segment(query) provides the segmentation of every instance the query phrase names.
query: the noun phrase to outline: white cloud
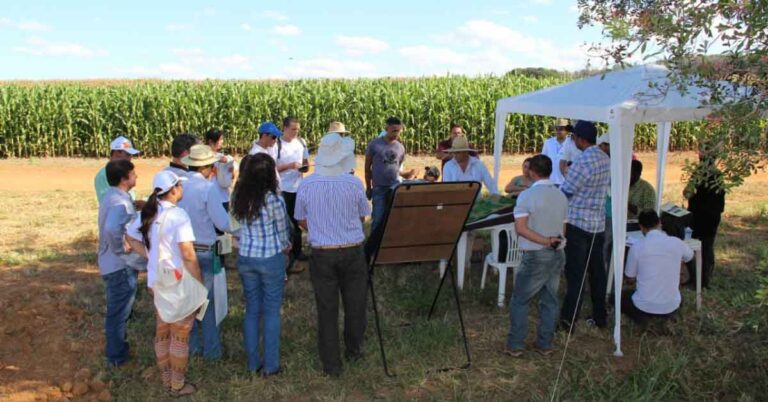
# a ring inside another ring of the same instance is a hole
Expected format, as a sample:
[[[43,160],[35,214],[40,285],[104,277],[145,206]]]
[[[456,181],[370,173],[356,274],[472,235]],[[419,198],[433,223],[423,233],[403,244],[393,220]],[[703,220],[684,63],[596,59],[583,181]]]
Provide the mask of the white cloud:
[[[376,69],[375,65],[365,62],[353,60],[342,60],[334,58],[315,58],[311,59],[297,61],[294,65],[285,69],[286,76],[292,78],[338,78],[361,77],[370,77],[376,75]]]
[[[0,27],[8,27],[24,31],[46,31],[51,30],[49,26],[40,22],[33,20],[27,20],[15,21],[10,18],[4,17],[0,19]]]
[[[117,68],[113,69],[116,73],[126,75],[133,78],[150,78],[173,79],[200,80],[207,78],[204,75],[197,72],[191,67],[176,63],[165,63],[155,67],[136,66]]]
[[[287,21],[288,17],[282,13],[272,10],[267,10],[262,13],[261,14],[262,17],[276,21]]]
[[[575,5],[571,5],[568,9],[571,13],[579,13],[580,10],[579,9],[578,5],[574,4]]]
[[[242,29],[247,32],[249,32],[253,30],[253,28],[250,24],[246,23],[242,23],[244,24],[241,24],[241,29]]]
[[[177,48],[172,50],[172,54],[182,57],[191,57],[202,56],[203,52],[203,50],[199,48]]]
[[[13,48],[14,52],[37,56],[63,56],[83,58],[91,58],[109,55],[107,51],[102,49],[93,49],[77,43],[59,42],[52,42],[36,37],[32,37],[25,40],[25,46],[18,46]]]
[[[171,23],[166,25],[165,29],[169,32],[178,32],[190,29],[191,25],[187,24],[175,23]]]
[[[347,54],[354,56],[359,56],[368,53],[379,53],[388,50],[390,46],[387,42],[370,37],[364,36],[354,37],[341,35],[336,37],[336,43],[344,48]]]
[[[531,15],[526,16],[522,17],[523,21],[527,23],[536,23],[539,21],[538,17]]]
[[[294,25],[288,24],[278,25],[273,27],[272,32],[279,35],[286,36],[298,36],[302,34],[302,32],[300,28]]]
[[[462,54],[450,49],[442,47],[431,47],[423,45],[404,47],[399,50],[400,54],[407,60],[412,63],[422,66],[443,66],[448,65],[453,66],[466,64],[467,59],[466,55]]]

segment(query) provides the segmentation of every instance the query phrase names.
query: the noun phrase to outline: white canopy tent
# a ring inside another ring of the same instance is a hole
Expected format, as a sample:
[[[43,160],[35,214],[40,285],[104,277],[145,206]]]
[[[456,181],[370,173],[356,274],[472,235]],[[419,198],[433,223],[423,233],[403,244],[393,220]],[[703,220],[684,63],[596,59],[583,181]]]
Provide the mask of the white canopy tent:
[[[672,122],[703,119],[712,110],[702,105],[704,89],[690,86],[684,94],[668,82],[668,69],[659,65],[644,65],[594,76],[562,85],[532,92],[518,96],[501,99],[497,102],[494,153],[494,176],[498,183],[507,114],[518,113],[559,117],[607,123],[611,147],[611,182],[613,245],[614,263],[616,267],[624,267],[628,193],[632,151],[635,125],[639,123],[657,123],[657,211],[659,210],[663,189],[664,174]],[[621,356],[620,306],[623,269],[615,269],[614,273],[615,303],[615,318],[614,339],[616,347],[614,355]]]

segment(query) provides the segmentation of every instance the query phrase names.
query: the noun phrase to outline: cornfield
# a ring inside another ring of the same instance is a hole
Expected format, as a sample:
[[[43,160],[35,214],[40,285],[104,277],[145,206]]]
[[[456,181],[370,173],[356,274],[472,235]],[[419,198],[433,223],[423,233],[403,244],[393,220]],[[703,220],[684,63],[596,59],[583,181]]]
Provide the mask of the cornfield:
[[[381,131],[387,116],[399,116],[407,127],[402,139],[409,153],[429,153],[448,135],[449,124],[454,121],[461,123],[476,146],[486,151],[493,149],[495,103],[498,99],[567,82],[571,77],[534,78],[520,75],[506,75],[471,78],[458,76],[412,79],[301,80],[289,81],[205,81],[201,82],[155,81],[0,83],[0,157],[87,156],[106,156],[110,140],[119,135],[127,136],[147,156],[168,155],[172,137],[183,132],[202,134],[210,127],[226,129],[226,147],[233,153],[245,152],[255,138],[258,125],[267,119],[278,123],[287,115],[298,116],[302,124],[302,134],[310,144],[317,144],[331,120],[341,120],[353,134],[359,152],[363,151],[368,141]],[[552,117],[521,115],[512,115],[508,117],[504,151],[517,153],[539,151],[544,140],[551,135]],[[673,128],[672,149],[686,149],[693,145],[700,124],[678,124]],[[636,137],[636,149],[655,148],[654,126],[639,127]]]

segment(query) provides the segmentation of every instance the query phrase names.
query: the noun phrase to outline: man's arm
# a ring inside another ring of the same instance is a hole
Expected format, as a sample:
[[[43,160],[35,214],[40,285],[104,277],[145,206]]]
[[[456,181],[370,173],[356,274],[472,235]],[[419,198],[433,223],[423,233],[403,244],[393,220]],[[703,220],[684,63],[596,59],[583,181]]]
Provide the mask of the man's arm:
[[[277,165],[277,168],[278,172],[282,172],[288,170],[298,169],[303,165],[299,162],[290,162],[286,163]]]
[[[207,212],[213,223],[216,228],[221,231],[227,232],[231,231],[229,215],[223,206],[223,202],[217,190],[215,192],[214,186],[209,186],[208,191],[206,205]]]
[[[145,246],[143,242],[132,237],[133,236],[126,235],[125,238],[129,244],[133,252],[135,252],[145,258],[148,258],[148,254]]]
[[[683,263],[684,262],[690,262],[694,257],[694,252],[686,243],[681,240],[677,239],[678,240],[679,240],[683,249],[682,256]]]
[[[639,244],[629,248],[629,252],[627,256],[626,267],[624,271],[624,275],[628,278],[632,278],[632,279],[636,278],[639,266],[639,263],[637,255],[638,249],[640,246]]]
[[[496,181],[492,177],[486,166],[478,159],[479,164],[482,171],[482,180],[488,190],[491,194],[498,195],[499,193]]]
[[[126,254],[126,251],[124,247],[124,236],[126,232],[126,226],[130,221],[133,215],[129,214],[125,205],[114,205],[107,210],[107,215],[105,223],[105,231],[109,247],[118,255]]]
[[[559,168],[562,175],[565,176],[567,173],[568,169],[568,165],[569,161],[561,159],[559,161]]]
[[[307,222],[306,220],[298,220],[297,222],[300,228],[305,231],[308,231],[308,227]]]
[[[192,276],[202,283],[203,283],[203,279],[201,275],[201,271],[199,265],[193,245],[193,242],[180,242],[178,244],[181,251],[181,255],[184,266],[190,273]]]
[[[574,164],[568,168],[567,172],[568,172],[563,183],[560,188],[563,193],[570,199],[575,194],[579,192],[584,187],[585,183],[589,176],[589,173],[585,164]]]
[[[515,215],[515,229],[518,235],[519,235],[530,241],[547,247],[551,247],[555,243],[562,240],[556,237],[547,237],[540,234],[534,231],[528,227],[527,223],[528,219],[528,215]]]
[[[365,155],[364,172],[365,182],[366,194],[369,200],[371,198],[372,184],[372,157],[369,150]]]

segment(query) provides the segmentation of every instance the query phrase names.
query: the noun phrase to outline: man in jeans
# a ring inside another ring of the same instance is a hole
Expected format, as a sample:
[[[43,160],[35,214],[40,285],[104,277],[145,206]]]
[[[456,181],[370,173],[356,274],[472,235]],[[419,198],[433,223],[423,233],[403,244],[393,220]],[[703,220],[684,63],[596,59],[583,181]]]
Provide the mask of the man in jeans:
[[[552,352],[552,343],[558,315],[558,289],[561,271],[565,262],[562,239],[568,208],[568,200],[549,178],[553,168],[551,159],[545,155],[539,154],[530,159],[529,170],[533,183],[531,187],[519,194],[514,211],[515,228],[519,238],[519,247],[523,252],[522,264],[516,269],[513,293],[510,303],[510,328],[504,353],[514,357],[522,356],[525,346],[525,339],[527,335],[528,309],[531,300],[538,295],[539,301],[539,323],[535,349],[546,356]]]
[[[561,327],[569,331],[576,320],[583,298],[583,290],[582,286],[584,275],[589,273],[589,284],[593,313],[588,322],[602,328],[607,327],[605,301],[607,275],[603,262],[603,249],[605,226],[605,214],[604,207],[610,182],[610,157],[596,146],[597,130],[593,123],[586,121],[579,121],[574,128],[573,139],[575,144],[583,153],[573,161],[560,188],[569,200],[566,234],[567,240],[565,274],[567,282],[567,289],[561,312]]]
[[[105,320],[106,356],[109,365],[120,366],[129,361],[129,345],[127,341],[126,326],[135,300],[137,285],[137,271],[130,267],[129,254],[124,245],[124,238],[126,227],[137,215],[129,192],[136,184],[137,177],[132,162],[127,159],[117,159],[107,163],[105,170],[107,180],[110,186],[103,195],[99,204],[98,222],[99,226],[99,247],[98,262],[100,273],[105,283],[106,303],[107,308]]]
[[[364,240],[363,223],[371,211],[362,182],[349,172],[355,168],[354,141],[337,133],[328,133],[321,139],[315,161],[315,172],[300,184],[297,194],[295,217],[301,227],[308,231],[308,241],[312,250],[310,257],[310,272],[317,305],[318,323],[318,348],[324,372],[331,377],[340,376],[342,369],[339,346],[338,321],[340,293],[344,309],[344,332],[345,356],[349,362],[362,358],[364,336],[367,323],[366,315],[368,270],[362,245]]]
[[[392,187],[400,183],[400,178],[411,179],[415,174],[415,169],[407,172],[401,172],[401,166],[405,158],[405,147],[398,141],[404,128],[402,122],[397,117],[391,117],[386,120],[385,135],[377,138],[369,143],[365,153],[365,173],[366,195],[372,202],[373,207],[371,229],[375,229],[383,220]]]
[[[208,307],[202,320],[195,320],[189,338],[190,354],[201,355],[208,360],[216,360],[221,357],[222,351],[219,330],[217,323],[222,317],[217,318],[215,312],[215,293],[220,292],[226,293],[226,289],[217,289],[214,285],[214,264],[219,261],[215,248],[217,236],[216,229],[225,232],[230,231],[230,220],[221,198],[217,185],[212,179],[215,175],[214,164],[220,159],[208,145],[199,144],[191,146],[189,154],[182,159],[182,163],[188,167],[187,180],[183,183],[184,197],[177,203],[189,216],[195,239],[193,246],[200,268],[204,284],[208,291]],[[202,334],[202,343],[199,341]]]

